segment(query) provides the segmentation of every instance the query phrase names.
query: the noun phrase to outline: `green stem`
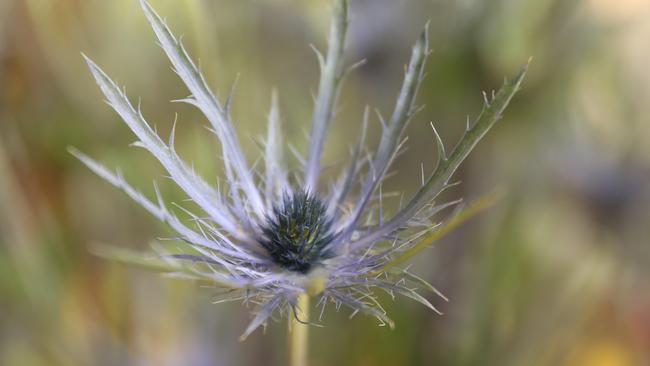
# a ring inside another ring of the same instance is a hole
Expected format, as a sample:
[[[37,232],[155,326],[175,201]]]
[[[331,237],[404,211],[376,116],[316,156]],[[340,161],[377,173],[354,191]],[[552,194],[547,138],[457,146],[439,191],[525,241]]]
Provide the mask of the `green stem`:
[[[308,339],[309,331],[307,323],[309,320],[309,309],[310,299],[308,294],[304,293],[297,298],[297,311],[299,312],[296,316],[292,316],[289,320],[289,328],[288,332],[289,338],[289,352],[290,366],[308,366]],[[298,316],[300,321],[295,318]]]

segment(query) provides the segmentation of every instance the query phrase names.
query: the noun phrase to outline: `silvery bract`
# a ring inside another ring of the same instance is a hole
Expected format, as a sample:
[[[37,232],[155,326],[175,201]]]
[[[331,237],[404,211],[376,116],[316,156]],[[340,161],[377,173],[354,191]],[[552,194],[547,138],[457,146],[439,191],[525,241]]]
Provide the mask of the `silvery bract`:
[[[97,174],[124,192],[160,220],[168,224],[188,246],[186,254],[162,255],[170,270],[190,278],[206,280],[223,290],[215,301],[241,300],[256,304],[255,316],[243,335],[243,339],[275,314],[301,318],[296,299],[303,293],[316,297],[321,316],[328,304],[349,307],[353,315],[359,312],[374,316],[383,324],[394,325],[377,300],[376,289],[411,298],[437,311],[431,303],[417,292],[418,288],[437,291],[424,280],[396,266],[420,250],[447,227],[432,220],[435,214],[459,202],[435,204],[438,194],[450,186],[450,178],[472,149],[499,118],[523,79],[527,66],[490,98],[486,97],[483,110],[474,123],[467,122],[465,134],[450,153],[446,153],[441,139],[433,127],[432,139],[437,145],[437,166],[429,178],[423,176],[421,188],[387,219],[382,212],[382,182],[405,141],[404,133],[409,122],[418,110],[416,95],[423,79],[428,49],[427,29],[415,44],[393,112],[389,119],[379,118],[382,128],[381,138],[375,153],[366,153],[364,139],[369,116],[366,109],[361,136],[339,178],[324,189],[320,181],[321,157],[328,128],[332,120],[342,79],[351,68],[343,65],[342,58],[348,21],[346,0],[336,0],[326,56],[317,52],[321,70],[307,157],[302,160],[304,172],[291,178],[286,169],[276,96],[272,98],[262,171],[251,169],[240,147],[230,115],[230,101],[220,102],[210,90],[196,65],[163,21],[145,0],[140,0],[143,10],[174,69],[192,94],[181,101],[195,106],[204,114],[221,145],[227,189],[218,189],[202,179],[174,150],[174,130],[166,143],[156,132],[118,86],[90,59],[85,60],[108,102],[138,138],[136,145],[147,150],[162,164],[169,176],[203,212],[199,214],[183,210],[191,219],[190,227],[171,212],[155,185],[156,200],[151,200],[128,184],[119,172],[115,174],[76,150],[71,152]]]

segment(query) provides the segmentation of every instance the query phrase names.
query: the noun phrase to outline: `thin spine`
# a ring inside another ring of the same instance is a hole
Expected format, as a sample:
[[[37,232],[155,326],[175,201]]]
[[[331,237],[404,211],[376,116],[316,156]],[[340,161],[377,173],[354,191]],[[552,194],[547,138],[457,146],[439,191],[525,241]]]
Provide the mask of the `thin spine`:
[[[320,168],[320,161],[328,128],[333,118],[336,101],[344,74],[343,65],[343,54],[348,24],[348,0],[336,0],[334,4],[333,17],[329,33],[327,57],[324,59],[318,52],[321,71],[318,94],[316,98],[310,138],[310,146],[305,173],[305,190],[313,192],[317,190]]]
[[[431,121],[430,125],[432,129],[435,136],[437,149],[438,156],[438,160],[437,165],[447,160],[447,157],[443,141],[434,124]],[[422,185],[424,186],[424,181]]]
[[[399,269],[401,270],[394,271],[395,275],[400,276],[404,276],[404,278],[413,283],[421,286],[433,293],[437,295],[441,298],[446,302],[449,302],[449,299],[439,290],[427,281],[421,277],[414,274],[410,272],[406,269]]]
[[[398,283],[394,283],[388,282],[381,280],[376,279],[372,279],[369,283],[377,287],[382,289],[388,293],[392,295],[392,292],[395,292],[402,296],[410,298],[420,303],[425,306],[439,315],[443,314],[432,304],[428,300],[418,293],[413,289],[404,286]]]
[[[379,320],[381,325],[388,325],[392,330],[396,323],[386,315],[385,311],[381,310],[374,305],[363,301],[356,298],[352,295],[336,289],[328,289],[326,293],[337,301],[337,306],[340,308],[341,303],[356,311],[372,316]]]

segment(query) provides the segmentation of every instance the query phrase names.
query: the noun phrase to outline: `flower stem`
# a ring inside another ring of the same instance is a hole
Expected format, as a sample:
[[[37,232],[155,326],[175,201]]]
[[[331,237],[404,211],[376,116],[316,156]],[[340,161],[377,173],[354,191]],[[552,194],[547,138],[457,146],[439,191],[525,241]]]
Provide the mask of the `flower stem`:
[[[308,325],[306,324],[309,320],[309,307],[310,299],[308,294],[305,293],[298,295],[296,312],[299,312],[289,319],[289,328],[288,332],[289,338],[289,350],[290,366],[307,366],[308,344]]]

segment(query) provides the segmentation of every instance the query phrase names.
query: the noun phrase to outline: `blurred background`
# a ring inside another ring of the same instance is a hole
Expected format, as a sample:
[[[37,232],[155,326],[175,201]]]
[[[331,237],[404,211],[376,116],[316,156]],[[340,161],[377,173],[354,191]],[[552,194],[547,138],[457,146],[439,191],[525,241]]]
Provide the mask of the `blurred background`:
[[[387,114],[393,106],[411,45],[429,18],[432,54],[419,101],[427,105],[410,126],[408,150],[395,165],[399,168],[387,188],[413,193],[420,180],[420,162],[430,172],[435,161],[435,147],[428,123],[434,121],[449,147],[461,136],[467,114],[475,118],[482,105],[481,92],[495,89],[532,55],[534,60],[524,85],[503,118],[470,157],[456,177],[464,183],[449,196],[473,199],[501,185],[509,191],[503,200],[436,244],[417,259],[413,269],[442,290],[451,302],[429,297],[445,314],[441,317],[410,301],[383,299],[397,329],[378,328],[375,320],[329,309],[324,328],[312,328],[311,352],[314,365],[650,365],[650,69],[650,1],[641,0],[352,0],[348,62],[366,58],[368,63],[346,81],[340,111],[328,139],[325,157],[332,177],[342,166],[359,130],[364,105],[368,104]],[[144,113],[165,137],[178,113],[177,149],[209,178],[221,175],[217,146],[200,115],[189,106],[169,103],[188,94],[158,47],[136,0],[0,0],[0,365],[283,365],[286,356],[285,323],[272,324],[243,343],[237,341],[251,314],[239,304],[211,305],[212,290],[98,258],[89,251],[94,242],[147,251],[152,242],[170,232],[116,189],[99,179],[65,151],[72,144],[110,167],[120,167],[131,182],[151,195],[153,178],[162,183],[163,194],[177,201],[184,199],[148,154],[128,146],[135,137],[104,102],[79,53],[84,51],[126,88],[133,101],[140,97]],[[201,64],[211,85],[223,97],[240,74],[233,110],[239,135],[251,163],[261,154],[255,139],[264,134],[271,89],[278,88],[287,139],[304,152],[312,105],[309,91],[316,89],[318,69],[309,44],[324,48],[330,5],[328,0],[151,0]],[[370,140],[373,147],[379,139],[379,124],[372,124]]]

